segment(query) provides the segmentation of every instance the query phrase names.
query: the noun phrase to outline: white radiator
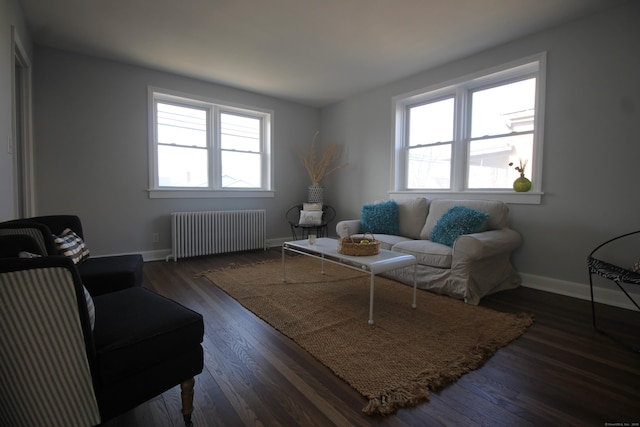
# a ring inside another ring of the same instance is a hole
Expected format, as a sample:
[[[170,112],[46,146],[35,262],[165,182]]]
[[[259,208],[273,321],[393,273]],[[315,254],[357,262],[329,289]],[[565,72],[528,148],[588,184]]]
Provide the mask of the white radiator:
[[[172,255],[174,262],[181,258],[257,249],[266,249],[266,210],[238,210],[231,211],[176,212],[171,214],[172,236]]]

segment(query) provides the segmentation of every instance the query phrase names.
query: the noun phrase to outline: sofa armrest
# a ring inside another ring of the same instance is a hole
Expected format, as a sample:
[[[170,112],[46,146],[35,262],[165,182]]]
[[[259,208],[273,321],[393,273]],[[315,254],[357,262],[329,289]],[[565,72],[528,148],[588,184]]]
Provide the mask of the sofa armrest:
[[[488,258],[497,255],[510,252],[519,247],[521,243],[521,235],[517,232],[509,228],[494,230],[459,236],[454,243],[453,250],[453,258],[452,263],[455,263],[456,259],[463,259],[467,261],[473,261]]]
[[[359,233],[360,226],[360,222],[359,218],[354,220],[345,220],[339,221],[336,225],[336,230],[338,237],[342,238],[343,237],[347,237]]]

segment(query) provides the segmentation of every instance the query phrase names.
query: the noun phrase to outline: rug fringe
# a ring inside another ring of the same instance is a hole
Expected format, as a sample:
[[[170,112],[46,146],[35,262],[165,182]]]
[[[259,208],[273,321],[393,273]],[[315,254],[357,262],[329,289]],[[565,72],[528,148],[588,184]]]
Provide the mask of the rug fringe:
[[[398,387],[379,396],[370,398],[368,403],[361,411],[367,415],[391,415],[401,408],[415,406],[420,403],[429,401],[430,393],[426,384],[412,384]]]
[[[430,395],[430,391],[437,391],[454,382],[468,372],[478,368],[485,362],[478,356],[485,352],[477,347],[475,352],[464,359],[450,365],[448,372],[437,373],[428,371],[419,375],[425,379],[418,379],[414,382],[403,384],[392,390],[385,391],[381,395],[369,398],[369,402],[361,411],[367,415],[380,415],[384,416],[396,413],[398,409],[416,406],[423,402],[429,401]]]
[[[367,415],[390,415],[396,413],[399,408],[411,407],[423,402],[429,401],[430,391],[438,391],[455,382],[468,372],[478,369],[484,365],[493,354],[506,345],[490,341],[484,345],[479,345],[463,358],[449,365],[449,370],[441,373],[427,372],[421,372],[419,376],[426,379],[418,379],[414,382],[403,384],[392,390],[387,391],[378,396],[370,397],[368,403],[361,411]],[[534,316],[526,313],[519,313],[517,317],[528,320],[528,324],[515,328],[522,333],[534,322]]]

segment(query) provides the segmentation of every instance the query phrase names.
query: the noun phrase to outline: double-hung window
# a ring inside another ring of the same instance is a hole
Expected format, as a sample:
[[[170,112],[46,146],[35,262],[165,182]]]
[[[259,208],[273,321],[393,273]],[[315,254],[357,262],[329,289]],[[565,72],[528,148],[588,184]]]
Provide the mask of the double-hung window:
[[[190,197],[267,196],[271,193],[271,158],[270,153],[272,112],[248,107],[242,107],[150,89],[150,191],[151,197]]]
[[[522,173],[515,168],[524,168],[524,174],[534,183],[530,194],[539,200],[541,189],[541,170],[544,91],[544,53],[497,69],[424,90],[394,98],[395,114],[394,169],[394,192],[458,193],[496,194],[498,198],[505,193],[513,193],[513,182]]]

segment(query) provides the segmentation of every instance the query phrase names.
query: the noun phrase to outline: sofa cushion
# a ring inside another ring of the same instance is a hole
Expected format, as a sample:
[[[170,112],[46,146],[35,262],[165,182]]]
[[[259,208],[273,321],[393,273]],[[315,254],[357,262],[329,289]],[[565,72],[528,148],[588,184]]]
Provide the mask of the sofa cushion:
[[[429,239],[433,228],[439,219],[451,208],[455,206],[464,206],[488,213],[489,218],[486,224],[480,231],[500,229],[508,227],[508,207],[503,201],[479,200],[464,200],[442,199],[435,199],[430,201],[428,215],[423,229],[420,234],[420,239]]]
[[[420,239],[420,233],[425,224],[429,207],[428,199],[420,197],[419,198],[396,200],[398,206],[399,228],[399,235],[415,239]]]
[[[438,221],[432,230],[429,239],[434,242],[443,244],[453,247],[454,242],[460,235],[476,233],[482,230],[490,214],[478,210],[463,206],[454,206],[447,211]]]
[[[399,231],[398,204],[392,200],[387,201],[374,204],[366,204],[362,206],[360,230],[361,233],[370,232],[370,233],[398,235]]]
[[[375,239],[380,242],[380,248],[382,249],[391,250],[393,246],[400,242],[413,241],[413,239],[406,237],[398,235],[378,234],[373,234]],[[354,234],[353,237],[354,237],[370,238],[371,234],[366,234],[367,237],[363,234]]]
[[[392,248],[393,251],[409,254],[415,256],[419,265],[424,265],[432,267],[443,268],[447,269],[451,268],[452,260],[452,248],[445,245],[427,240],[410,240],[395,244]]]
[[[141,255],[137,254],[128,254],[103,257],[92,257],[84,262],[76,265],[84,284],[93,296],[141,285],[143,278],[143,259]]]

